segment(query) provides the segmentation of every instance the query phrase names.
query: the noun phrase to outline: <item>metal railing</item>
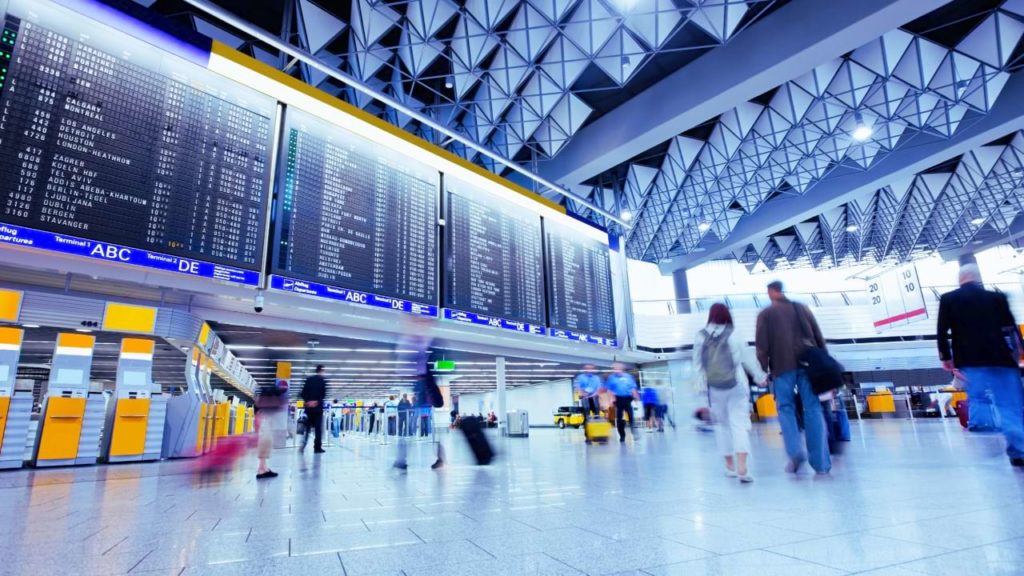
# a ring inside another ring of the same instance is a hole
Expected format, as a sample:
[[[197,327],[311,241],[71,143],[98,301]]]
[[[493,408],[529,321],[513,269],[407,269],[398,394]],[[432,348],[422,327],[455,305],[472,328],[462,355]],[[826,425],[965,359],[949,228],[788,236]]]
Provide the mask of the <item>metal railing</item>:
[[[342,438],[363,438],[379,444],[390,444],[400,437],[416,441],[436,441],[437,415],[433,409],[425,408],[416,408],[397,410],[367,407],[357,407],[344,409],[332,408],[329,413],[325,411],[324,426],[324,440],[326,445],[331,445]]]

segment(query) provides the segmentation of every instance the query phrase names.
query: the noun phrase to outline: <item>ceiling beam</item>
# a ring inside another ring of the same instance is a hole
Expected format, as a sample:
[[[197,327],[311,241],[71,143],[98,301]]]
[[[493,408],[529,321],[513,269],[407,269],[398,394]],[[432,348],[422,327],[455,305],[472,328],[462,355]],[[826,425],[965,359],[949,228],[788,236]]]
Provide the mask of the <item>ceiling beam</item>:
[[[555,158],[540,165],[538,171],[545,179],[571,187],[621,163],[689,129],[805,73],[818,65],[842,55],[896,28],[946,4],[948,0],[860,0],[853,2],[831,2],[819,0],[793,0],[732,39],[671,74],[576,133]]]
[[[757,240],[838,207],[852,200],[863,197],[903,178],[912,177],[920,172],[1024,128],[1024,74],[1018,73],[1011,76],[999,98],[988,115],[966,119],[953,137],[947,139],[920,133],[910,145],[900,147],[884,156],[868,170],[828,177],[815,185],[804,196],[781,196],[764,204],[755,212],[742,218],[726,241],[703,252],[681,256],[659,264],[662,274],[668,274],[675,270],[689,268],[706,261],[726,256]]]

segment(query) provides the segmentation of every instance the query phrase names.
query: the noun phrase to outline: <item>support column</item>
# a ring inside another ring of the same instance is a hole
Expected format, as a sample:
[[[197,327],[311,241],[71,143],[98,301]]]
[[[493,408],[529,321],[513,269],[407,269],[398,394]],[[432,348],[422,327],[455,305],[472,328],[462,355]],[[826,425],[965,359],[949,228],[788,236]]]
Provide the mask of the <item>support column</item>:
[[[687,314],[691,312],[691,308],[687,275],[685,268],[674,270],[672,274],[676,303],[676,311],[680,314]]]
[[[497,403],[499,434],[504,436],[507,431],[506,381],[505,366],[505,357],[495,357],[496,371],[497,395]]]

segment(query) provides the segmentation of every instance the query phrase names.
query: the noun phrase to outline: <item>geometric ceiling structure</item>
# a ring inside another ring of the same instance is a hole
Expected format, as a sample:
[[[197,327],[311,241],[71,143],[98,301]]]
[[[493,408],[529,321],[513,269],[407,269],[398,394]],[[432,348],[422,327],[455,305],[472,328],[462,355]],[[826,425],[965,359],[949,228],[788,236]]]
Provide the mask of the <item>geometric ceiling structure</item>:
[[[1014,230],[1018,194],[991,171],[1013,160],[988,161],[996,148],[1011,146],[1016,132],[1024,129],[1023,81],[1013,82],[1024,65],[1024,0],[877,0],[835,3],[818,0],[214,0],[219,7],[439,125],[567,189],[596,207],[631,219],[629,227],[619,226],[570,198],[555,198],[572,212],[622,234],[628,257],[658,263],[665,272],[713,258],[735,257],[752,266],[836,266],[851,262],[902,260]],[[182,0],[134,0],[487,168],[515,180],[519,176],[492,158],[258,40]]]

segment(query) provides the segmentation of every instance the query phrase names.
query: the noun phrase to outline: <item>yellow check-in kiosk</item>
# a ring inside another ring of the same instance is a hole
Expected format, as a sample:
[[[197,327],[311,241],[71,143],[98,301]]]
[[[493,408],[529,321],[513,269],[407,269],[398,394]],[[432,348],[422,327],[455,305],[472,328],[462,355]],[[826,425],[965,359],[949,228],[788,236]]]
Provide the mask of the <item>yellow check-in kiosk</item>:
[[[95,341],[93,335],[76,333],[59,333],[51,365],[50,375],[43,398],[43,405],[32,462],[39,467],[95,464],[99,456],[100,438],[104,417],[105,399],[99,389],[91,389],[90,377]]]
[[[0,469],[21,468],[24,463],[32,405],[32,391],[15,391],[18,364],[23,340],[23,330],[11,327],[0,327]]]
[[[245,433],[246,421],[246,405],[239,402],[237,398],[233,398],[231,406],[231,423],[230,427],[232,435],[241,435]]]
[[[213,435],[214,443],[219,439],[230,435],[231,429],[231,403],[222,390],[214,390],[214,403],[212,407],[213,413]]]
[[[168,399],[160,393],[160,385],[152,383],[152,369],[155,343],[152,339],[134,338],[124,338],[121,345],[114,396],[108,403],[102,455],[102,459],[109,462],[130,462],[156,460],[160,459]]]
[[[253,406],[248,406],[245,411],[245,423],[244,432],[249,433],[254,432],[255,428],[255,412]]]
[[[209,409],[212,404],[212,394],[210,390],[206,357],[198,347],[192,347],[185,370],[186,387],[182,394],[170,398],[167,402],[167,413],[164,428],[162,457],[169,458],[195,457],[203,453],[208,447],[208,438],[212,439],[213,410]]]

